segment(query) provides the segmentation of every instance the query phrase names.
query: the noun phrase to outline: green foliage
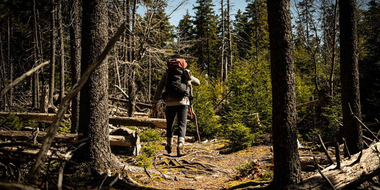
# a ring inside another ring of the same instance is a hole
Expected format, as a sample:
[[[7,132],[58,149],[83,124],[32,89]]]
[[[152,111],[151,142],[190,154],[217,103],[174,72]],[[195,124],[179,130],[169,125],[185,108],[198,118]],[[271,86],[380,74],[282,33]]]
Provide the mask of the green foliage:
[[[336,95],[329,103],[328,105],[323,108],[322,107],[322,111],[321,116],[313,116],[318,118],[320,123],[319,128],[314,128],[304,136],[307,138],[304,140],[315,142],[319,142],[318,137],[318,135],[322,135],[321,136],[324,141],[329,141],[334,140],[334,138],[338,136],[339,129],[340,129],[338,121],[340,121],[342,117],[341,103],[341,99],[339,95]]]
[[[142,151],[149,157],[153,156],[158,153],[159,149],[160,151],[160,146],[156,144],[149,144],[147,145],[146,145],[142,147]]]
[[[245,124],[239,123],[234,123],[236,124],[229,125],[227,131],[227,137],[232,145],[233,146],[240,148],[245,148],[250,147],[255,143],[257,142],[258,138],[258,133],[252,133],[250,128],[249,128],[243,125]]]
[[[194,90],[193,94],[194,98],[193,103],[194,103],[193,107],[195,112],[197,116],[198,126],[201,138],[210,138],[216,136],[220,129],[219,119],[217,118],[214,107],[216,100],[220,99],[221,93],[221,88],[219,84],[212,84],[213,81],[208,78],[204,76],[204,73],[200,73],[197,69],[192,69],[193,75],[199,79],[201,84],[200,86],[194,86]],[[190,123],[188,129],[188,134],[195,134],[195,123]]]
[[[13,130],[19,130],[23,128],[24,126],[28,126],[33,128],[38,127],[38,123],[36,121],[32,120],[24,120],[20,118],[19,117],[12,114],[10,114],[6,117],[0,118],[0,126],[8,127],[9,128]]]
[[[271,124],[272,100],[270,70],[270,65],[266,58],[261,58],[257,64],[254,59],[246,61],[238,62],[230,73],[227,83],[227,90],[229,91],[228,102],[225,106],[225,110],[226,114],[224,123],[229,124],[238,123],[242,123],[248,127],[250,127],[252,131],[256,132],[262,130],[258,125],[252,126],[249,119],[252,114],[258,113],[261,122],[264,126],[268,126]]]
[[[321,129],[315,128],[312,129],[312,130],[305,135],[306,136],[306,140],[308,141],[315,142],[319,142],[318,137],[318,135],[321,135],[322,131],[321,133]]]
[[[259,172],[257,171],[260,170],[259,165],[257,162],[258,161],[247,161],[246,160],[245,165],[240,165],[240,164],[236,166],[236,168],[238,171],[241,177],[242,176],[247,176],[255,172]]]
[[[268,168],[264,168],[262,173],[261,180],[264,181],[271,181],[273,179],[274,173],[273,171]]]
[[[149,142],[158,141],[162,140],[162,137],[160,132],[156,130],[148,128],[149,129],[145,130],[139,134],[140,138],[142,142]]]
[[[142,153],[136,157],[136,161],[135,165],[140,167],[144,167],[149,168],[152,166],[152,162],[148,155],[147,154],[143,152],[144,153]]]
[[[341,98],[339,94],[335,96],[327,106],[323,108],[322,115],[322,116],[325,120],[327,122],[324,129],[323,128],[322,137],[323,139],[329,141],[333,140],[338,134],[340,127],[338,121],[340,121],[343,116],[342,115]]]
[[[68,119],[62,120],[61,124],[59,128],[59,131],[62,133],[70,133],[71,131],[71,120],[69,117]]]

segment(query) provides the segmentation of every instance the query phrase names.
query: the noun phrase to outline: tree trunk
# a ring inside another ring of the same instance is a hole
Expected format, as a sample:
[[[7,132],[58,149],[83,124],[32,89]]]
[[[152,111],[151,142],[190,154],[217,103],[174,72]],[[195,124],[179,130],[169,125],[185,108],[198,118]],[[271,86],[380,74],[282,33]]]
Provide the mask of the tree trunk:
[[[38,29],[37,25],[38,21],[37,22],[36,8],[36,4],[35,0],[33,0],[33,11],[34,29],[34,55],[33,53],[34,60],[34,64],[32,65],[38,65],[39,56],[38,49]],[[33,74],[33,83],[32,88],[33,93],[32,102],[32,108],[38,108],[39,96],[39,82],[38,71]]]
[[[362,131],[360,123],[351,115],[351,112],[359,118],[361,118],[360,102],[359,81],[357,42],[357,34],[356,11],[356,0],[349,0],[343,1],[339,1],[340,14],[339,18],[340,28],[340,40],[341,54],[340,59],[342,94],[343,127],[343,136],[345,137],[350,153],[354,154],[363,149]]]
[[[108,68],[107,59],[105,59],[101,65],[92,73],[81,91],[80,115],[79,122],[80,123],[79,132],[83,132],[84,136],[90,138],[89,142],[80,154],[82,155],[76,155],[79,160],[89,162],[92,171],[96,174],[106,173],[109,169],[113,169],[113,165],[108,133],[109,114],[108,113]],[[83,0],[82,5],[83,9],[82,26],[82,62],[81,69],[83,73],[86,69],[102,52],[106,45],[108,37],[108,33],[107,29],[108,25],[108,13],[107,0]]]
[[[8,44],[7,42],[8,48],[8,59],[9,75],[9,79],[11,83],[13,80],[13,65],[12,56],[11,51],[12,53],[11,47],[12,29],[12,10],[13,0],[9,0],[10,15],[8,21]],[[8,103],[9,110],[11,110],[12,103],[13,97],[13,89],[10,89],[9,97],[8,100],[9,100]],[[6,97],[5,99],[7,99]]]
[[[225,24],[224,20],[225,21],[224,4],[224,0],[221,0],[221,6],[222,22],[222,43],[221,41],[222,45],[221,50],[222,50],[221,55],[221,75],[220,82],[223,83],[224,81],[224,64],[225,48]]]
[[[50,70],[49,97],[49,107],[53,107],[54,103],[53,104],[53,99],[55,84],[55,59],[56,45],[55,41],[56,35],[56,29],[55,25],[56,19],[56,9],[55,0],[51,0],[51,21],[50,25],[51,29],[50,42]]]
[[[227,0],[227,6],[228,6],[227,10],[228,12],[227,14],[228,18],[227,16],[228,21],[227,19],[228,32],[229,48],[229,59],[228,63],[226,60],[225,69],[225,79],[223,80],[227,80],[228,76],[228,64],[229,62],[231,68],[232,66],[232,62],[233,58],[232,53],[232,40],[231,29],[230,12],[230,0]]]
[[[6,84],[5,80],[6,82],[5,61],[3,47],[2,37],[1,39],[2,34],[0,30],[0,61],[0,70],[1,78],[0,78],[3,82],[0,84],[0,88],[3,89],[4,89],[6,85]],[[0,110],[5,111],[5,97],[0,97]]]
[[[333,29],[333,37],[332,35],[333,40],[331,46],[332,44],[332,51],[331,66],[330,81],[330,96],[333,97],[334,95],[334,87],[335,69],[335,56],[336,44],[336,40],[337,26],[336,28],[337,22],[337,14],[338,0],[335,0],[334,12]]]
[[[58,22],[60,41],[60,81],[60,102],[61,102],[64,96],[65,90],[65,60],[64,43],[63,24],[62,12],[63,10],[63,4],[62,0],[59,0],[58,3]]]
[[[271,67],[273,107],[272,115],[273,125],[272,123],[273,137],[274,161],[274,176],[272,184],[273,189],[293,189],[296,184],[300,182],[301,178],[301,169],[299,155],[297,147],[296,108],[295,81],[292,34],[290,8],[290,4],[289,0],[277,0],[279,1],[268,0],[268,13],[271,59]]]
[[[72,23],[70,29],[70,35],[71,57],[70,61],[71,67],[73,85],[79,81],[80,75],[80,62],[81,58],[80,39],[80,34],[79,11],[79,2],[76,0],[70,0],[70,4],[72,7],[70,8],[71,14],[71,21]],[[71,128],[71,133],[76,133],[78,132],[79,124],[79,105],[80,93],[78,93],[72,100],[72,105]]]

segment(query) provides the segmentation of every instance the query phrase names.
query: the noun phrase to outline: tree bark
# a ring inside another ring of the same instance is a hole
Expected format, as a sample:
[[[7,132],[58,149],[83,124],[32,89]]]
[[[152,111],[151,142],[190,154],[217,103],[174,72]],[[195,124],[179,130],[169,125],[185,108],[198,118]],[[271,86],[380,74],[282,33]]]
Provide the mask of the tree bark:
[[[351,108],[354,115],[361,119],[360,99],[359,84],[358,56],[357,35],[356,10],[356,0],[347,0],[345,1],[341,0],[339,3],[340,13],[339,17],[340,29],[340,40],[341,54],[340,59],[342,94],[343,127],[343,136],[345,137],[350,153],[354,154],[363,149],[362,130],[360,123],[351,115]]]
[[[80,39],[80,34],[79,11],[79,2],[76,0],[70,0],[70,5],[72,6],[70,10],[71,14],[71,19],[72,23],[70,29],[70,39],[71,53],[70,51],[71,57],[70,61],[71,63],[72,81],[73,85],[79,81],[80,75],[80,62],[81,58]],[[78,132],[79,124],[79,116],[80,106],[79,108],[80,93],[78,93],[72,100],[72,104],[71,127],[71,133],[76,133]]]
[[[297,146],[296,109],[295,80],[292,35],[290,8],[290,4],[289,0],[277,0],[279,1],[268,0],[268,18],[270,42],[271,60],[272,94],[273,99],[272,104],[272,120],[274,159],[274,176],[272,186],[275,189],[293,189],[296,184],[300,182],[301,178],[301,171],[299,155]]]
[[[34,52],[33,56],[34,58],[34,64],[32,65],[37,65],[38,63],[39,58],[38,47],[39,47],[38,42],[38,29],[37,25],[38,21],[37,22],[36,8],[36,4],[35,0],[33,0],[33,11],[34,29]],[[39,79],[38,72],[37,70],[34,74],[33,72],[33,87],[32,92],[33,90],[32,103],[32,108],[38,108],[39,96]]]
[[[8,21],[8,44],[7,42],[8,48],[8,53],[7,51],[8,57],[9,77],[10,82],[14,81],[13,80],[13,68],[12,53],[11,55],[12,50],[11,46],[12,30],[12,10],[13,0],[9,0],[9,4],[10,14]],[[13,97],[13,89],[10,89],[9,97],[8,100],[9,100],[8,105],[10,111],[12,103]],[[5,99],[7,99],[6,97]]]
[[[56,9],[55,0],[51,0],[51,21],[50,25],[51,29],[50,42],[50,72],[49,91],[49,107],[51,107],[54,105],[53,100],[55,85],[55,61],[56,45],[55,41],[56,35],[56,29],[55,25],[56,19],[55,18],[56,13]]]
[[[225,48],[225,21],[224,4],[224,0],[221,0],[221,6],[222,22],[222,34],[221,39],[222,37],[221,58],[221,75],[220,82],[223,83],[224,81],[224,64]]]
[[[58,0],[58,22],[60,41],[60,102],[61,102],[64,96],[65,92],[65,59],[64,42],[63,23],[62,13],[63,9],[63,4],[62,0]]]
[[[114,167],[113,163],[108,134],[109,115],[108,114],[108,69],[107,58],[105,58],[100,66],[96,68],[94,72],[90,76],[88,80],[81,91],[80,115],[79,122],[80,126],[79,131],[83,133],[85,137],[89,137],[90,139],[88,144],[86,144],[79,156],[81,161],[85,161],[90,163],[91,167],[90,169],[96,174],[100,174],[105,173]],[[83,10],[82,25],[82,63],[81,67],[82,71],[86,70],[89,66],[102,52],[106,45],[108,37],[108,16],[107,18],[108,11],[107,0],[84,0],[82,3]]]
[[[227,22],[228,30],[229,49],[229,59],[228,63],[226,60],[225,67],[225,78],[224,80],[226,81],[228,77],[228,64],[229,62],[231,68],[233,64],[232,61],[233,61],[232,48],[232,38],[231,29],[230,12],[230,0],[227,0],[227,4],[228,8],[227,9],[228,13],[227,14],[228,18]]]

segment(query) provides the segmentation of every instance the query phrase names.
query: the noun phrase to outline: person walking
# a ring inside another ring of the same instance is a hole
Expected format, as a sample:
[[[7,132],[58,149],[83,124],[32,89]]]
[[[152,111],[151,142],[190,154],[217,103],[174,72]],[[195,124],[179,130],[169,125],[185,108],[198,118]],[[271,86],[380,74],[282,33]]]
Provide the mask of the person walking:
[[[172,151],[173,142],[174,130],[174,120],[177,115],[178,131],[178,136],[177,155],[180,156],[185,142],[186,129],[187,125],[187,114],[189,105],[192,98],[190,95],[190,88],[192,88],[192,85],[196,86],[200,86],[200,80],[192,76],[190,70],[187,69],[187,65],[186,61],[176,54],[170,59],[167,62],[168,69],[166,71],[163,75],[161,80],[155,92],[152,103],[152,111],[156,113],[156,105],[162,97],[164,99],[166,106],[166,110],[165,112],[167,124],[167,134],[166,132],[167,142],[165,149],[169,155]],[[166,90],[163,92],[164,88]]]

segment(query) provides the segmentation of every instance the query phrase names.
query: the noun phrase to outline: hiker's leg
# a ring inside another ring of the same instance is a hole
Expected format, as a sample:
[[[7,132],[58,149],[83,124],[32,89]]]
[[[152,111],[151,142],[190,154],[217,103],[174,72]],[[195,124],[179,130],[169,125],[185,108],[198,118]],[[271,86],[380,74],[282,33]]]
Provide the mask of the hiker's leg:
[[[176,110],[175,106],[167,106],[166,109],[166,115],[167,125],[167,129],[166,133],[167,132],[166,136],[169,138],[172,138],[174,134],[174,129],[173,131],[174,125],[174,121],[176,114]]]
[[[178,120],[179,132],[179,137],[183,137],[184,138],[186,134],[187,120],[187,116],[188,106],[178,106],[177,113]]]
[[[175,107],[171,106],[167,106],[166,109],[167,128],[167,135],[166,133],[167,139],[167,146],[166,144],[165,149],[169,155],[172,151],[173,139],[174,129],[173,131],[174,125],[174,120],[176,115],[176,111]]]

